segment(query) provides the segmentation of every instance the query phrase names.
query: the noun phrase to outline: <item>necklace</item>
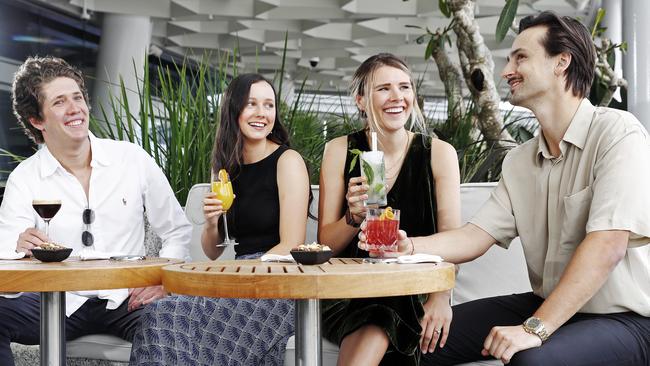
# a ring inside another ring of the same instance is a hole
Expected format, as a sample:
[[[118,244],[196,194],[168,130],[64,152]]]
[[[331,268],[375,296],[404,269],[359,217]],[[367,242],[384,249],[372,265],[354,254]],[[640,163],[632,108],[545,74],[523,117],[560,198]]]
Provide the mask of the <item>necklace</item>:
[[[395,180],[401,169],[402,162],[407,152],[410,145],[411,135],[406,130],[407,138],[404,149],[398,159],[397,159],[393,165],[392,163],[390,169],[387,165],[385,176],[387,182],[392,182]],[[391,185],[393,184],[388,184]]]

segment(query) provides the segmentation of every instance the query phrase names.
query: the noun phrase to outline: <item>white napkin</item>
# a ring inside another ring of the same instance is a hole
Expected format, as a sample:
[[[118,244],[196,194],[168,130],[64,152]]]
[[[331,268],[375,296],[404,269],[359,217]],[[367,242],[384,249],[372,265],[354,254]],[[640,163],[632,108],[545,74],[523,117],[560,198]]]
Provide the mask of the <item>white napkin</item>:
[[[23,258],[26,254],[23,252],[16,252],[12,250],[0,250],[0,260],[14,260]]]
[[[292,256],[290,255],[267,254],[265,254],[260,257],[260,261],[267,262],[287,262],[291,263],[295,262]]]
[[[122,253],[108,252],[103,252],[91,250],[84,250],[80,251],[79,256],[80,260],[84,261],[89,260],[101,260],[108,259],[113,256],[116,256],[123,255]]]
[[[397,263],[403,264],[426,263],[438,263],[443,261],[443,258],[437,255],[419,253],[412,255],[404,255],[397,258]]]

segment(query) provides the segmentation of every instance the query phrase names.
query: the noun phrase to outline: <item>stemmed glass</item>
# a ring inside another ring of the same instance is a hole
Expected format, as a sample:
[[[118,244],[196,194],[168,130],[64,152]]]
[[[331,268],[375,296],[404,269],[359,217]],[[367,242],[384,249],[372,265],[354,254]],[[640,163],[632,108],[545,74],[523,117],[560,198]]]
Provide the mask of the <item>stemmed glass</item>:
[[[231,245],[236,245],[238,244],[234,238],[230,238],[228,230],[227,217],[227,212],[232,205],[235,197],[232,188],[232,184],[226,177],[226,181],[213,181],[211,185],[212,192],[216,194],[217,199],[221,200],[224,213],[223,215],[224,223],[225,238],[222,244],[217,244],[217,247],[223,247]]]
[[[46,230],[45,233],[49,240],[51,240],[49,233],[49,223],[51,219],[55,216],[60,209],[62,204],[60,200],[33,200],[32,205],[34,209],[45,222],[46,226]]]

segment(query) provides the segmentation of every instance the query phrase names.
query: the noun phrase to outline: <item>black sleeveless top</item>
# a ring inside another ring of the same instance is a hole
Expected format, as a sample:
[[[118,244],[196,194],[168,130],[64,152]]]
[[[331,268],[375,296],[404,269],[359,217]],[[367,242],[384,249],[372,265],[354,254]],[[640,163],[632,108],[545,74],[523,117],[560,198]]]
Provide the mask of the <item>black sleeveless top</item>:
[[[400,210],[400,229],[405,230],[410,237],[430,235],[437,232],[435,189],[435,185],[432,175],[430,138],[420,134],[415,134],[409,147],[400,170],[393,186],[387,195],[388,206]],[[346,185],[351,177],[357,177],[361,175],[360,166],[358,159],[351,173],[349,168],[354,155],[349,151],[353,149],[364,151],[371,151],[364,129],[348,135],[348,150],[346,159],[344,177]],[[356,235],[339,257],[367,257],[368,253],[357,246],[358,239]],[[347,202],[344,197],[342,216],[347,208]]]
[[[327,339],[340,345],[344,337],[366,324],[377,325],[386,331],[390,341],[389,349],[381,364],[414,366],[419,364],[420,354],[418,349],[421,328],[419,322],[424,313],[422,302],[427,296],[410,295],[378,298],[322,300],[323,334]],[[404,161],[393,186],[387,196],[389,206],[400,209],[400,228],[406,231],[409,236],[421,236],[436,233],[436,213],[435,188],[432,176],[430,138],[416,134],[407,150]],[[364,130],[348,135],[348,151],[344,176],[347,187],[350,177],[360,176],[360,169],[358,159],[351,173],[349,169],[353,155],[349,150],[356,149],[370,151]],[[341,253],[340,257],[367,257],[368,253],[357,247],[356,236]],[[345,200],[343,210],[348,207]]]
[[[279,227],[279,219],[280,207],[277,180],[277,162],[281,155],[290,148],[282,145],[268,156],[258,162],[242,165],[240,172],[232,181],[233,189],[236,197],[231,208],[227,214],[229,234],[237,240],[239,245],[235,246],[235,251],[237,256],[267,251],[280,242]]]

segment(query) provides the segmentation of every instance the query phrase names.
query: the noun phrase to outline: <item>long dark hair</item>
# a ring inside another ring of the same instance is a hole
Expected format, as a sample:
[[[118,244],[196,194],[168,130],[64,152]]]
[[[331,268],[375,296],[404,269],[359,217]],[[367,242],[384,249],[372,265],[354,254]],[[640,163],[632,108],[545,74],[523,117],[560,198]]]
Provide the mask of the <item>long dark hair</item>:
[[[215,139],[212,156],[212,167],[214,177],[220,169],[225,169],[232,177],[236,177],[240,171],[243,163],[243,148],[244,140],[238,122],[241,112],[248,101],[251,85],[260,82],[265,82],[270,85],[277,99],[277,94],[272,84],[260,74],[252,73],[246,73],[238,76],[232,80],[222,97],[220,123]],[[280,145],[290,146],[288,133],[280,120],[279,101],[275,100],[275,107],[276,116],[272,130],[267,139]]]

